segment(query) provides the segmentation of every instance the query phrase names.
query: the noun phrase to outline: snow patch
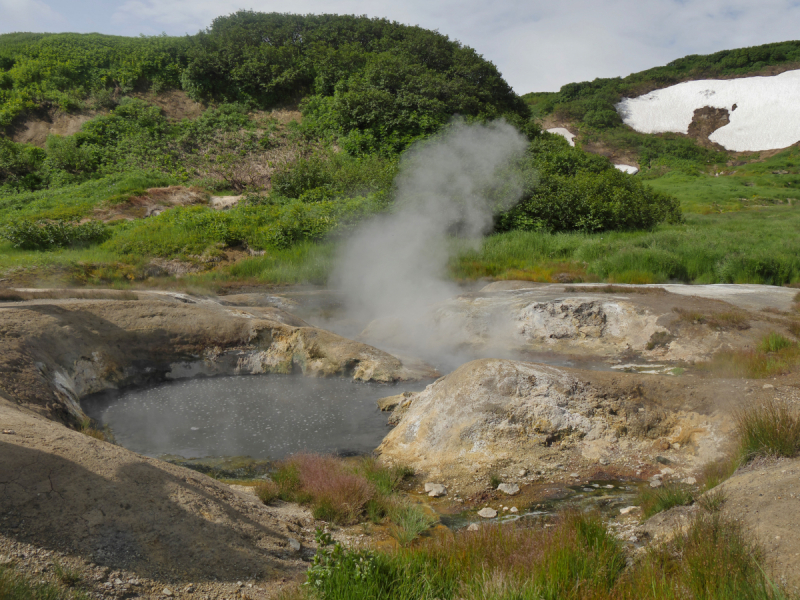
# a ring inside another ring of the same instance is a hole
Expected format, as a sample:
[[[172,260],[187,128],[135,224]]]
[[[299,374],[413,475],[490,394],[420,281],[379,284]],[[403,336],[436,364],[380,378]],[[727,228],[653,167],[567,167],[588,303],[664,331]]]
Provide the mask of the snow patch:
[[[800,110],[800,69],[768,77],[752,77],[728,80],[700,80],[686,82],[652,92],[636,98],[624,99],[615,106],[624,123],[641,133],[660,133],[664,132],[687,133],[696,109],[708,106],[729,111],[730,122],[710,135],[709,139],[732,151],[756,151],[785,148],[800,141],[800,119],[796,118]]]
[[[639,169],[634,166],[623,164],[615,164],[614,167],[621,171],[632,175],[638,173]]]
[[[560,128],[551,128],[546,130],[547,132],[555,134],[560,135],[565,138],[568,142],[570,146],[575,146],[574,139],[576,136],[569,131],[568,129],[559,127]]]

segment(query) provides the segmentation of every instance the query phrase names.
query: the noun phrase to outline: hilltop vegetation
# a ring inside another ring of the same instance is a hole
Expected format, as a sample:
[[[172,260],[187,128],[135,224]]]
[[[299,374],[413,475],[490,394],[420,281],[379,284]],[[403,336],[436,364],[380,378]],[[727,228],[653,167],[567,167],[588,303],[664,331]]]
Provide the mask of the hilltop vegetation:
[[[208,29],[193,36],[125,38],[95,34],[8,34],[0,39],[0,181],[0,270],[30,278],[48,274],[77,283],[121,284],[180,273],[199,283],[247,279],[276,282],[326,281],[339,239],[365,218],[393,208],[395,179],[408,147],[447,130],[454,119],[480,123],[503,117],[529,138],[528,151],[512,168],[524,186],[518,204],[495,215],[493,234],[479,252],[465,249],[452,259],[453,277],[478,276],[630,281],[741,281],[787,283],[800,279],[800,270],[784,245],[774,249],[758,226],[750,231],[750,221],[685,219],[682,212],[716,212],[793,202],[795,179],[768,170],[793,168],[792,153],[731,169],[727,176],[709,181],[729,156],[682,136],[644,136],[631,131],[605,113],[622,94],[701,75],[733,74],[795,60],[800,45],[792,43],[684,59],[626,78],[567,85],[559,93],[516,96],[495,67],[476,52],[436,32],[365,17],[266,14],[243,11],[216,19]],[[89,118],[74,135],[50,135],[43,147],[12,141],[16,130],[38,117],[80,112]],[[645,168],[635,177],[616,171],[606,158],[583,151],[598,140],[611,147],[634,149]],[[155,104],[161,93],[176,89],[202,104],[198,117],[174,120]],[[563,139],[543,132],[535,120],[548,113],[575,120],[584,148],[570,148]],[[207,205],[210,194],[243,196],[236,207],[220,212]],[[746,239],[753,246],[745,261],[737,244]],[[668,245],[680,237],[682,250]]]
[[[664,221],[682,220],[676,200],[616,171],[609,162],[568,146],[561,138],[544,133],[531,121],[528,106],[511,89],[494,66],[474,51],[440,34],[379,19],[344,16],[302,16],[242,11],[216,20],[195,36],[123,38],[93,34],[12,34],[0,37],[0,123],[7,135],[0,137],[0,236],[4,238],[2,268],[66,268],[75,282],[120,282],[152,277],[154,260],[181,260],[183,271],[214,271],[213,277],[259,277],[274,281],[280,257],[316,256],[314,266],[279,267],[281,280],[325,280],[332,243],[366,217],[393,208],[395,179],[408,147],[446,130],[453,121],[486,122],[502,118],[517,127],[531,142],[525,157],[510,167],[524,184],[519,204],[495,216],[495,230],[582,231],[649,229]],[[49,135],[43,148],[12,140],[15,132],[36,118],[73,111],[89,116],[75,135]],[[180,90],[204,107],[195,119],[172,120],[154,103],[165,90]],[[209,194],[242,194],[237,207],[220,213],[207,205]],[[240,260],[236,252],[266,253],[261,259]],[[174,197],[152,208],[167,192],[153,188],[168,188]]]

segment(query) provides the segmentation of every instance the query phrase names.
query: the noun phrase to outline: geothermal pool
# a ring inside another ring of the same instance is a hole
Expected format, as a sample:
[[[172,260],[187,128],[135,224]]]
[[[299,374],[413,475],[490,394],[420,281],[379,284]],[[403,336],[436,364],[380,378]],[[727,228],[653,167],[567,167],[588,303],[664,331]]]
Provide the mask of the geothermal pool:
[[[288,375],[201,378],[165,383],[149,388],[121,392],[96,394],[82,400],[85,413],[105,426],[110,426],[117,441],[121,446],[148,456],[174,455],[191,458],[247,455],[259,459],[278,459],[303,450],[322,453],[359,454],[373,451],[388,432],[387,419],[389,414],[378,410],[376,400],[389,395],[424,389],[427,382],[398,386],[358,383],[342,378],[315,379]]]

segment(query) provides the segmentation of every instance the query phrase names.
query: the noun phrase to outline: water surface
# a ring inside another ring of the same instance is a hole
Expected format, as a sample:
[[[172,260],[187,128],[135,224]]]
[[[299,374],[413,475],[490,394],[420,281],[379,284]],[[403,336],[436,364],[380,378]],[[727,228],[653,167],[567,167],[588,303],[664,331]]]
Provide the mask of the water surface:
[[[118,443],[124,447],[147,456],[175,455],[190,458],[213,456],[250,456],[254,458],[277,459],[301,451],[348,454],[369,453],[377,447],[389,430],[387,423],[388,414],[377,410],[376,400],[385,396],[424,389],[426,383],[404,384],[400,386],[360,383],[341,378],[314,379],[287,375],[265,375],[189,379],[131,391],[95,394],[82,400],[84,411],[102,424],[110,426]]]

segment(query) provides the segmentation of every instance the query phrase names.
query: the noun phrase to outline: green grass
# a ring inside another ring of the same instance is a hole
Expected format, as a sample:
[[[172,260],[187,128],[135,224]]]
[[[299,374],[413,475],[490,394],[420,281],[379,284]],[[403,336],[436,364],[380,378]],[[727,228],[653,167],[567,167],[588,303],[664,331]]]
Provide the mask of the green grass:
[[[427,512],[420,506],[407,501],[398,501],[389,509],[388,514],[391,523],[389,528],[390,534],[401,546],[406,546],[416,539],[424,532],[437,522],[436,518]]]
[[[176,179],[155,171],[141,171],[135,170],[94,179],[83,183],[40,191],[0,196],[0,223],[13,219],[24,218],[77,220],[90,214],[94,208],[111,199],[132,194],[139,194],[148,188],[169,186],[178,183]]]
[[[642,488],[637,497],[635,503],[642,508],[642,514],[645,519],[674,507],[688,505],[694,502],[694,497],[693,490],[686,486],[678,484],[668,483],[658,488]]]
[[[698,164],[690,173],[685,169],[670,169],[657,167],[643,170],[642,175],[654,189],[677,196],[684,212],[711,213],[737,211],[762,206],[800,204],[800,170],[794,165],[800,165],[800,152],[793,147],[762,162],[753,162],[735,167],[721,165],[710,167]],[[789,171],[784,174],[775,174],[774,171]],[[716,176],[716,172],[725,173]]]
[[[736,415],[737,435],[740,441],[739,446],[739,453],[741,460],[745,462],[760,456],[777,457],[795,457],[800,451],[800,414],[784,401],[776,400],[769,400],[761,404],[740,412]]]
[[[743,377],[755,379],[764,378],[792,372],[800,366],[800,345],[791,341],[779,334],[773,332],[763,338],[756,349],[747,349],[725,350],[717,352],[708,362],[697,365],[700,370],[716,376],[729,377]]]
[[[442,533],[423,540],[411,547],[389,552],[349,551],[341,547],[322,544],[308,575],[309,585],[286,598],[315,598],[321,600],[487,600],[618,600],[640,598],[679,600],[779,600],[787,597],[774,587],[761,569],[761,550],[750,542],[740,526],[715,514],[706,514],[696,518],[684,534],[679,534],[670,544],[654,547],[626,567],[626,556],[620,543],[609,534],[601,520],[595,516],[566,514],[549,526],[486,525],[473,532]]]
[[[11,568],[0,566],[0,600],[87,600],[88,596],[81,592],[63,588],[55,584],[43,581],[35,581],[31,578],[16,571]],[[68,587],[73,587],[80,581],[80,577],[74,572],[65,570],[56,565],[56,576]]]
[[[800,209],[786,207],[714,215],[687,215],[685,225],[661,225],[653,231],[555,234],[516,231],[487,237],[479,249],[462,248],[450,262],[450,271],[453,277],[463,279],[486,277],[551,281],[559,273],[565,273],[578,281],[608,281],[616,283],[656,283],[670,281],[698,283],[757,283],[778,285],[800,281]]]

